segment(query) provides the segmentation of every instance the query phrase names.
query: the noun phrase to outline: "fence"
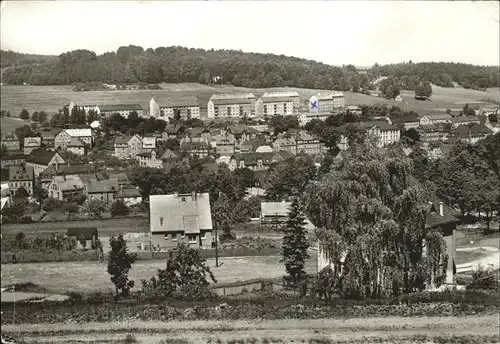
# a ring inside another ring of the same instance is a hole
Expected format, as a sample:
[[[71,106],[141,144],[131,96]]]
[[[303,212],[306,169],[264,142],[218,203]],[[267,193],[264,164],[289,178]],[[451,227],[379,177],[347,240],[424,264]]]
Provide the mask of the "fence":
[[[286,286],[276,280],[259,278],[250,280],[216,284],[210,286],[210,289],[216,294],[220,296],[227,296],[238,295],[243,294],[247,292],[268,291],[278,291],[288,289],[295,290],[295,288]]]

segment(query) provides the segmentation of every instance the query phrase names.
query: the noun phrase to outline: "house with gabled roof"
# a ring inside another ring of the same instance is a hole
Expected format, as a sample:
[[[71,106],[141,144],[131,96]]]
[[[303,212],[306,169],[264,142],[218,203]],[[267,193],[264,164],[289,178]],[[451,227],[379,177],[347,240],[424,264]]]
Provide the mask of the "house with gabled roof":
[[[261,230],[274,230],[278,231],[283,228],[286,224],[290,212],[291,202],[281,201],[283,202],[261,202],[261,206],[260,223]]]
[[[3,169],[7,168],[12,165],[19,165],[26,162],[26,155],[19,153],[14,154],[10,153],[11,154],[2,153],[0,156],[1,168]]]
[[[205,139],[201,138],[191,138],[187,137],[182,139],[180,145],[180,150],[183,151],[192,156],[198,156],[200,159],[209,155],[210,147],[209,143]]]
[[[410,114],[406,114],[399,116],[394,115],[389,117],[390,123],[396,127],[400,128],[402,130],[408,130],[412,128],[415,129],[420,125],[420,119],[417,113],[410,113]]]
[[[93,244],[98,240],[98,231],[96,227],[73,227],[67,229],[67,236],[76,240],[77,244],[76,249],[88,249],[92,248]]]
[[[430,113],[420,117],[420,125],[438,124],[451,123],[452,121],[452,116],[446,113]]]
[[[179,243],[184,243],[193,248],[211,248],[213,239],[212,232],[213,231],[209,195],[208,193],[193,193],[187,194],[151,195],[149,200],[150,206],[150,221],[151,243],[156,250],[170,250],[176,248]]]
[[[210,97],[207,107],[208,112],[207,117],[210,118],[230,118],[253,117],[255,116],[255,106],[256,98],[253,93],[236,93],[234,94],[215,94]]]
[[[92,148],[93,144],[94,136],[93,130],[90,128],[81,128],[79,129],[65,129],[58,133],[55,138],[55,145],[56,149],[61,149],[66,150],[68,145],[74,137],[79,139],[89,147],[87,148]]]
[[[184,125],[178,124],[168,124],[165,128],[164,132],[162,133],[162,137],[163,141],[167,141],[167,140],[172,138],[176,138],[181,135],[184,134],[187,129]]]
[[[33,167],[29,166],[26,164],[22,164],[16,165],[9,166],[9,190],[12,196],[22,187],[28,192],[29,196],[33,196],[33,191],[35,180],[35,176],[33,171]]]
[[[87,152],[87,147],[85,143],[77,137],[73,137],[69,143],[67,145],[67,151],[74,153],[72,154],[81,155],[85,155]]]
[[[1,144],[5,146],[8,152],[9,151],[19,151],[20,149],[20,143],[19,139],[15,133],[13,132],[10,133],[6,132],[2,132],[1,135],[1,141],[0,139]]]
[[[452,142],[462,141],[470,144],[474,144],[488,136],[493,134],[493,131],[484,125],[477,124],[476,122],[472,124],[466,124],[460,125],[452,131],[452,132],[448,137],[449,141]]]
[[[287,151],[278,151],[280,152],[257,153],[256,152],[250,153],[236,153],[231,157],[228,168],[232,171],[236,170],[238,168],[248,168],[254,171],[260,171],[267,170],[271,164],[281,161],[293,155],[293,154]]]
[[[318,137],[310,134],[303,130],[299,134],[295,136],[295,140],[297,145],[296,148],[296,154],[302,153],[309,154],[320,154],[325,150],[324,145]]]
[[[480,124],[480,121],[479,116],[458,116],[460,117],[455,117],[451,118],[451,122],[452,128],[456,128],[461,125],[467,125],[476,124]]]
[[[142,152],[150,152],[155,149],[156,149],[156,137],[152,136],[144,136],[146,137],[142,138]]]
[[[83,184],[84,186],[83,191],[89,201],[92,200],[99,200],[107,204],[113,203],[116,199],[116,194],[119,190],[118,180],[114,179],[105,179],[101,180],[97,178],[87,178]]]
[[[72,199],[77,196],[83,193],[84,187],[83,181],[81,179],[78,175],[71,174],[69,175],[58,175],[54,176],[48,188],[48,197],[56,199],[62,201],[66,201]]]
[[[333,112],[338,109],[341,109],[345,107],[345,102],[344,93],[337,91],[327,91],[323,92],[320,92],[310,97],[309,102],[309,112]]]
[[[293,154],[297,154],[297,143],[294,137],[292,137],[283,135],[279,137],[273,142],[273,148],[276,152],[277,151],[283,150],[291,152]]]
[[[130,206],[134,205],[139,204],[142,202],[142,196],[138,188],[139,187],[129,186],[125,186],[121,185],[119,190],[116,194],[116,197],[115,195],[117,201],[122,201],[125,205]]]
[[[136,155],[136,160],[138,161],[139,165],[140,166],[154,168],[162,168],[163,159],[162,158],[163,152],[159,149],[153,149],[153,150],[140,153]]]
[[[399,142],[401,133],[399,128],[392,125],[386,121],[368,121],[361,123],[361,127],[366,129],[369,135],[375,137],[377,140],[377,147],[384,147],[393,143]]]
[[[143,139],[138,135],[136,134],[132,136],[119,136],[115,137],[114,146],[114,156],[120,159],[126,159],[135,158],[137,154],[142,153],[143,149],[143,145],[142,141]]]
[[[57,152],[39,148],[32,150],[30,154],[26,158],[26,164],[34,169],[34,173],[36,178],[38,178],[40,174],[44,171],[50,166],[55,165],[56,169],[58,164],[64,164],[65,160]]]
[[[23,150],[25,155],[29,155],[30,154],[32,150],[43,147],[42,146],[42,138],[40,137],[25,137],[24,140]]]

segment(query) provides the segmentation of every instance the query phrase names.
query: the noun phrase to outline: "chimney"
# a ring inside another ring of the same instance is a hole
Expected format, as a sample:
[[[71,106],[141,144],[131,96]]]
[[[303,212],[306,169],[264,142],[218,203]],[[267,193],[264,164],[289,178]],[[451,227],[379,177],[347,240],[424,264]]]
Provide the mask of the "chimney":
[[[439,212],[440,216],[444,216],[443,202],[439,202]]]

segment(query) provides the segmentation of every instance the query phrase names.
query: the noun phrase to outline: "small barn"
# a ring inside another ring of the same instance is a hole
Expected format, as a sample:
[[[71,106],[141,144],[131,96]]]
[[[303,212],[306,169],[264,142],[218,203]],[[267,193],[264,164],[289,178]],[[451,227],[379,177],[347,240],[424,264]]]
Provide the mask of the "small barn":
[[[93,244],[98,240],[98,231],[96,227],[76,227],[67,229],[67,236],[71,238],[75,238],[77,242],[77,249],[88,249],[92,248]]]

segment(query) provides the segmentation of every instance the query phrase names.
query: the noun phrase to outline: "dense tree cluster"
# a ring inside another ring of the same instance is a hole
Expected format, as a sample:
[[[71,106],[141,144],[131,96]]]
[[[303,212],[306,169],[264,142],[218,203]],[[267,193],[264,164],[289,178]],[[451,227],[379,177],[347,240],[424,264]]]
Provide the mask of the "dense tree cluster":
[[[12,84],[21,84],[25,82],[35,85],[62,84],[70,84],[86,82],[100,82],[117,84],[141,82],[148,83],[166,82],[170,83],[187,82],[196,82],[204,84],[219,83],[229,83],[236,86],[251,87],[280,87],[287,86],[311,88],[350,90],[370,89],[370,80],[367,74],[358,74],[354,66],[335,67],[309,60],[280,55],[248,53],[231,50],[216,50],[190,49],[182,47],[162,47],[144,50],[142,47],[132,46],[120,47],[117,51],[99,55],[87,50],[75,50],[60,55],[57,62],[37,65],[24,65],[6,70],[3,77],[5,82]]]
[[[305,208],[310,220],[317,227],[320,246],[333,266],[333,275],[339,283],[339,293],[364,298],[411,291],[422,288],[435,276],[435,281],[443,279],[442,265],[447,259],[443,237],[438,232],[426,227],[426,199],[422,189],[412,185],[410,178],[412,173],[411,161],[401,152],[392,149],[387,156],[368,143],[362,143],[353,153],[350,159],[345,159],[332,167],[331,171],[318,182],[311,185],[304,198]],[[427,256],[423,254],[422,243],[425,238],[430,250]]]
[[[6,51],[7,50],[0,50],[0,58],[1,62],[0,64],[0,68],[4,68],[12,66],[29,65],[35,64],[54,63],[58,61],[58,57],[54,55],[46,55],[26,54],[18,53],[10,50]]]
[[[413,162],[416,177],[421,181],[431,181],[430,185],[441,199],[445,200],[449,205],[458,207],[463,214],[471,212],[481,212],[486,215],[488,229],[494,211],[498,211],[500,204],[500,169],[500,134],[497,133],[480,141],[475,145],[469,145],[462,143],[458,143],[443,158],[436,160],[429,159],[425,150],[418,146],[414,148],[410,156]]]
[[[426,81],[439,86],[446,87],[453,87],[455,82],[465,88],[480,89],[491,87],[500,87],[499,66],[477,66],[469,64],[459,63],[432,62],[414,63],[410,62],[377,66],[372,71],[375,76],[390,76],[397,79],[404,89],[415,90],[422,82]]]

